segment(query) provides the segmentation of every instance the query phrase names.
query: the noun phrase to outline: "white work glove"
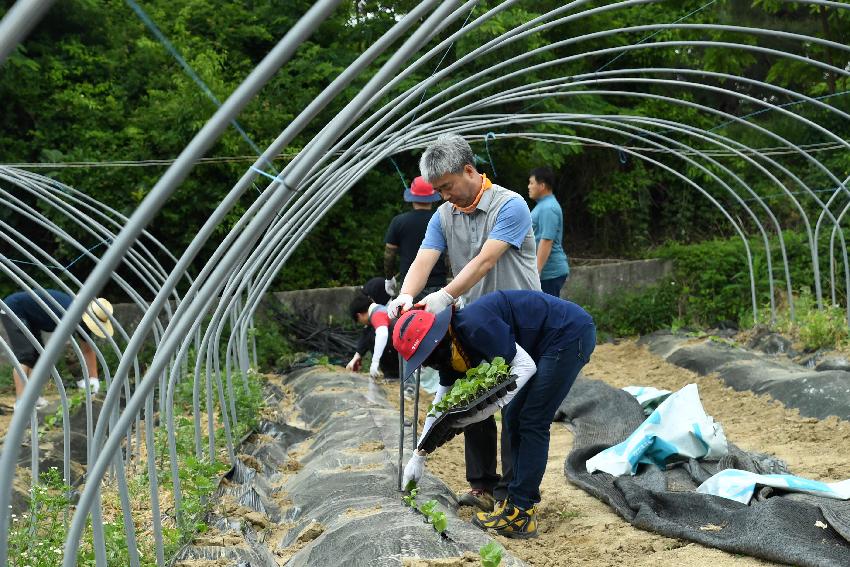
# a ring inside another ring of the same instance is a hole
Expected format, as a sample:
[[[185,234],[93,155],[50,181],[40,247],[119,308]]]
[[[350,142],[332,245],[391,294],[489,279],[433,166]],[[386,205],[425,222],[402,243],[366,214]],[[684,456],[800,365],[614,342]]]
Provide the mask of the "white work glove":
[[[485,420],[496,413],[500,408],[498,402],[490,405],[468,416],[457,419],[453,427],[457,429],[462,429],[469,425]]]
[[[505,396],[498,398],[496,403],[498,407],[503,408],[507,406],[515,396],[528,382],[536,373],[536,364],[527,352],[518,344],[516,344],[516,353],[515,357],[510,364],[510,374],[516,376],[516,387],[513,391],[508,391]]]
[[[413,481],[418,484],[424,473],[425,457],[424,455],[419,455],[416,451],[412,456],[405,467],[402,479],[402,487],[407,487],[410,481]]]
[[[412,308],[413,304],[413,297],[408,294],[401,294],[390,302],[387,307],[389,316],[392,319],[396,319],[401,316],[402,313]]]
[[[361,364],[361,356],[359,353],[355,353],[355,354],[348,364],[346,366],[346,370],[352,372],[356,372],[360,370]]]
[[[396,294],[395,288],[396,290],[397,282],[395,276],[390,279],[385,279],[385,291],[390,297],[394,297]]]
[[[498,397],[494,403],[466,417],[460,418],[453,424],[455,428],[461,429],[471,424],[482,421],[508,405],[515,396],[528,382],[533,377],[536,372],[536,365],[528,353],[518,344],[516,344],[516,354],[511,363],[510,374],[516,376],[516,388],[511,391],[507,391],[503,397]]]
[[[372,378],[375,379],[383,378],[383,374],[379,367],[379,360],[373,360],[370,366],[369,373]]]
[[[420,305],[424,305],[427,312],[434,313],[438,313],[442,311],[447,307],[454,303],[455,299],[443,288],[428,295],[419,302]]]
[[[89,381],[90,389],[92,395],[99,393],[100,385],[99,379],[96,377],[91,377],[87,380]],[[85,379],[81,379],[76,382],[77,386],[81,389],[86,388]]]
[[[433,425],[443,412],[436,411],[431,409],[426,417],[419,439],[417,441],[417,446],[420,444]],[[431,407],[438,404],[451,388],[440,384],[439,384]]]

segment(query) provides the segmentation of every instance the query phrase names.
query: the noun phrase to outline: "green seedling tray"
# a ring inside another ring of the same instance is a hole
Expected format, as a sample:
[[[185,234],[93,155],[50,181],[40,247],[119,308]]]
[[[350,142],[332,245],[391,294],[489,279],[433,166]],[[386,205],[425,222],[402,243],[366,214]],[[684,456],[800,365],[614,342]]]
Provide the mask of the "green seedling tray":
[[[457,420],[470,415],[496,402],[498,398],[504,397],[510,391],[516,389],[516,382],[517,376],[511,374],[506,380],[489,389],[465,405],[457,406],[446,411],[436,420],[431,428],[418,445],[417,449],[430,453],[450,440],[462,430],[455,427]]]

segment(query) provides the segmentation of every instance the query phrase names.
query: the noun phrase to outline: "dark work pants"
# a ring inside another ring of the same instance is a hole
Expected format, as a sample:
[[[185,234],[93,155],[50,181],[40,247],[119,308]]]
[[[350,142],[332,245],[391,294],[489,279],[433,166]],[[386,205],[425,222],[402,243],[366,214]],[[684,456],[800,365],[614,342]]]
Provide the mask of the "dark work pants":
[[[494,416],[483,421],[464,428],[465,448],[466,478],[472,488],[485,490],[493,494],[495,500],[503,500],[507,498],[508,492],[508,486],[513,476],[513,462],[510,436],[504,433],[504,427],[501,437],[501,458],[502,475],[497,474],[497,456],[496,452],[497,430]]]
[[[541,290],[550,295],[560,298],[561,290],[566,281],[568,276],[564,275],[559,277],[549,279],[541,280]]]
[[[537,360],[537,372],[503,411],[503,436],[510,436],[514,474],[508,486],[508,495],[512,503],[524,509],[529,508],[540,501],[539,487],[547,466],[551,424],[557,410],[569,391],[581,369],[589,360],[596,343],[595,327],[589,324],[575,341],[562,345],[554,345]]]

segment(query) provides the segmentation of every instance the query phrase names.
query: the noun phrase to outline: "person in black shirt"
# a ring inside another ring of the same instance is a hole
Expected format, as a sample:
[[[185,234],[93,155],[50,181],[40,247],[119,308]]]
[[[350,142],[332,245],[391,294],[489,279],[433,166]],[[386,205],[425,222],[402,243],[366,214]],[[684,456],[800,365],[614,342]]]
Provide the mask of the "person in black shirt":
[[[410,188],[405,191],[404,200],[412,204],[413,210],[398,215],[393,218],[386,233],[385,240],[384,266],[386,291],[393,297],[396,292],[397,281],[403,281],[409,268],[418,252],[426,231],[428,223],[432,215],[432,203],[441,201],[441,197],[434,191],[433,186],[425,181],[420,175],[414,179]],[[447,269],[445,261],[442,257],[431,271],[425,287],[420,294],[421,297],[446,286]],[[395,278],[398,257],[400,279]]]

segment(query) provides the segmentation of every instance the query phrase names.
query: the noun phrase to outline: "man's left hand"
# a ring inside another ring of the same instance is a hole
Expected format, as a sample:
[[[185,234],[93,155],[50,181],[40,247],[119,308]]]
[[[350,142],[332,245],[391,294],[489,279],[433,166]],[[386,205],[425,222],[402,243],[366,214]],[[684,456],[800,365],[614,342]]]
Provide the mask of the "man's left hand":
[[[426,296],[417,304],[424,305],[427,312],[434,313],[438,313],[442,311],[447,307],[451,305],[455,302],[455,298],[445,291],[445,287]]]

